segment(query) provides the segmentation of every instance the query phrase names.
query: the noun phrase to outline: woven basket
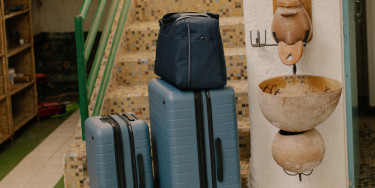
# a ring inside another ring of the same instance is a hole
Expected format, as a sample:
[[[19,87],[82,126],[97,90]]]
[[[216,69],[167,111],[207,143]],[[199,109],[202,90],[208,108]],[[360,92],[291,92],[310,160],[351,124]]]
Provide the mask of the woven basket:
[[[4,66],[3,66],[5,62],[4,62],[3,58],[0,58],[0,63],[1,61],[0,66],[0,95],[6,94],[5,93],[5,82],[9,79],[5,79],[4,74],[3,75],[4,69],[3,71]]]
[[[9,123],[8,117],[8,113],[7,109],[6,100],[1,100],[3,101],[0,101],[0,135],[0,144],[6,140],[10,135],[9,130],[9,126],[8,121]]]

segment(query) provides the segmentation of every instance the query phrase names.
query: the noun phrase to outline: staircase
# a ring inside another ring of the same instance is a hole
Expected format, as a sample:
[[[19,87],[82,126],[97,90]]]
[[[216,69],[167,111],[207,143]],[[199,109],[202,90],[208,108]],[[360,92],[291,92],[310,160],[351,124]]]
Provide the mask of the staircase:
[[[111,114],[119,112],[133,112],[140,118],[149,123],[149,115],[147,82],[157,76],[153,73],[155,57],[156,45],[159,28],[157,20],[165,14],[171,12],[211,12],[220,14],[220,25],[226,60],[228,84],[234,88],[236,95],[236,104],[238,124],[239,146],[240,150],[241,178],[242,187],[247,187],[246,181],[249,176],[250,142],[250,132],[248,104],[248,91],[244,28],[243,7],[242,0],[202,0],[198,1],[180,0],[132,0],[125,25],[117,52],[115,61],[110,77],[100,114]],[[81,127],[81,123],[78,123],[75,142],[69,148],[64,157],[64,182],[66,187],[88,187],[89,179],[87,173],[86,155],[85,143],[81,136],[82,131]],[[99,100],[100,86],[104,78],[104,70],[111,61],[112,44],[115,44],[116,33],[115,31],[120,22],[120,13],[123,9],[125,0],[118,0],[119,5],[115,12],[113,24],[109,31],[109,37],[108,42],[104,43],[105,48],[104,53],[102,58],[98,58],[100,66],[100,70],[95,83],[88,110],[90,115],[94,111],[98,110],[95,106]],[[91,1],[85,1],[81,11],[87,14],[87,9]],[[85,99],[86,94],[84,94],[82,99]],[[88,116],[83,115],[84,119]],[[80,76],[84,79],[86,76]],[[89,78],[89,84],[92,84]],[[81,107],[85,106],[84,102]],[[100,104],[96,106],[100,108]]]
[[[244,28],[243,7],[242,0],[203,0],[199,1],[177,0],[135,0],[131,6],[127,23],[122,35],[120,45],[117,52],[114,68],[112,69],[111,78],[102,109],[101,114],[110,114],[118,112],[133,112],[140,118],[149,122],[149,114],[148,99],[147,82],[152,79],[158,77],[153,73],[157,38],[159,29],[158,20],[165,14],[171,12],[193,11],[196,12],[211,12],[220,14],[220,25],[226,60],[228,84],[232,86],[236,93],[236,105],[237,111],[241,164],[242,168],[241,173],[243,187],[246,187],[246,180],[248,176],[250,152],[250,132],[248,104],[248,91]]]

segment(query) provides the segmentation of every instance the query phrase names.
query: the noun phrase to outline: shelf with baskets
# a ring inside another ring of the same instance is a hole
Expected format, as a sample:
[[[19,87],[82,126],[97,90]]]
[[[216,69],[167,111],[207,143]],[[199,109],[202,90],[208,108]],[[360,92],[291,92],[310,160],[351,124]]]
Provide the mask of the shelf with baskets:
[[[37,112],[36,104],[34,103],[35,93],[33,89],[34,87],[30,84],[27,85],[23,84],[24,89],[19,91],[11,96],[12,106],[12,113],[13,125],[14,131],[18,130],[21,127],[31,119],[36,116]]]
[[[32,27],[31,0],[1,0],[0,19],[2,25],[0,28],[0,59],[2,62],[0,69],[1,74],[0,79],[0,144],[11,137],[14,133],[29,121],[36,117],[38,112],[37,101],[34,52]]]

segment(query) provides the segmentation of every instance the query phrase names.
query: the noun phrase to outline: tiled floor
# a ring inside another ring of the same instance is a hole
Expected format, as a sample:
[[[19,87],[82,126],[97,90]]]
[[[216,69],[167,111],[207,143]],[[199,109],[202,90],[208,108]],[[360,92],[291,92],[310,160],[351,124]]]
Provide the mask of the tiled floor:
[[[375,116],[369,117],[371,116],[367,117],[360,117],[359,120],[359,131],[360,153],[360,174],[359,187],[362,188],[375,188]]]
[[[74,141],[75,130],[79,116],[79,109],[75,113],[64,122],[50,135],[18,164],[0,183],[0,188],[46,188],[53,187],[59,181],[63,174],[63,156],[68,146]]]

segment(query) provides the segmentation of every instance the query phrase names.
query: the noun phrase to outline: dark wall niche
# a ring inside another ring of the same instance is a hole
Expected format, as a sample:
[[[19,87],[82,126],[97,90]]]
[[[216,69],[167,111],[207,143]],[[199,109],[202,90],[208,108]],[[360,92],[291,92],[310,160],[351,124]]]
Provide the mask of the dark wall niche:
[[[35,36],[34,37],[36,72],[47,74],[49,77],[47,81],[38,83],[38,95],[39,101],[78,101],[79,92],[78,91],[77,65],[75,41],[75,35],[72,31],[68,33],[41,33]],[[100,39],[101,33],[98,33],[87,67],[87,75],[89,74],[98,44]],[[84,36],[88,36],[86,32]]]

